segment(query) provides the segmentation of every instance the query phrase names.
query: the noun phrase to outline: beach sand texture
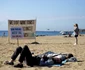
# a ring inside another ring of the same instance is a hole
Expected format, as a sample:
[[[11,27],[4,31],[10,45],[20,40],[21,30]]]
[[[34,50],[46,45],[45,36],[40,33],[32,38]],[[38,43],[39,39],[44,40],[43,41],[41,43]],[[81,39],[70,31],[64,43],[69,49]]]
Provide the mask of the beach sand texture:
[[[69,62],[65,63],[66,64],[59,67],[55,66],[51,67],[35,67],[37,66],[33,67],[31,67],[24,65],[27,67],[21,68],[14,68],[13,66],[5,65],[4,66],[4,61],[9,60],[10,60],[12,54],[16,48],[17,46],[16,42],[18,41],[16,40],[11,40],[11,44],[8,43],[8,37],[0,37],[0,70],[85,70],[85,36],[79,36],[79,44],[75,46],[76,45],[73,45],[75,40],[74,37],[70,37],[58,36],[40,36],[35,38],[37,39],[35,40],[41,44],[31,44],[31,42],[36,41],[34,40],[30,40],[32,39],[26,40],[28,39],[24,40],[19,40],[20,44],[21,47],[22,45],[22,47],[26,44],[27,44],[32,52],[34,52],[34,56],[35,55],[41,54],[48,51],[52,51],[56,53],[70,53],[74,54],[75,58],[76,56],[79,61],[80,62]],[[17,64],[18,60],[19,59],[16,59],[15,64]]]

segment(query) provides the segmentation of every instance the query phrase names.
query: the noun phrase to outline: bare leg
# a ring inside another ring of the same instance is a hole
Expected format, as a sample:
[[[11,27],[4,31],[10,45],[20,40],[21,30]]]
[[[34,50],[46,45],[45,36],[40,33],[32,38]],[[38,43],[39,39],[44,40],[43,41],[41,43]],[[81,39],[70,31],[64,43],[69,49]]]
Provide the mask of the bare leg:
[[[76,36],[76,44],[78,44],[78,38]]]
[[[75,37],[75,41],[74,45],[77,45],[78,43],[78,39],[79,38]]]

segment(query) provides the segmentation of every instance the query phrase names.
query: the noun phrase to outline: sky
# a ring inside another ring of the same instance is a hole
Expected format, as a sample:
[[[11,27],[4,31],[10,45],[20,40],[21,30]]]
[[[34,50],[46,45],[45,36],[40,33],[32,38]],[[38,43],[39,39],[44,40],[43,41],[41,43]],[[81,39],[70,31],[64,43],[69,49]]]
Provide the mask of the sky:
[[[36,22],[36,30],[39,31],[45,31],[49,29],[50,31],[54,31],[69,30],[73,30],[73,26],[76,22],[78,24],[80,29],[85,29],[85,0],[0,0],[0,30],[8,30],[8,21],[9,19],[14,20],[27,20],[34,19],[38,20]]]

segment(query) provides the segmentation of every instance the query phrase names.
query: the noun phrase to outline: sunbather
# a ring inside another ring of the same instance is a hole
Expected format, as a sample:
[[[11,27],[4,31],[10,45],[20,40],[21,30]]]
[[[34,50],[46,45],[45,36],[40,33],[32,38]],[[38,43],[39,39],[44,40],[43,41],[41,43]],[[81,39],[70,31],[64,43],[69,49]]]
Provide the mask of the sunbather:
[[[63,60],[67,59],[71,57],[73,57],[73,55],[71,54],[63,55],[65,54],[54,55],[49,57],[46,55],[41,56],[43,57],[36,56],[32,56],[32,54],[27,45],[26,45],[22,48],[23,47],[18,47],[13,54],[11,58],[11,61],[6,61],[5,64],[11,65],[15,65],[13,66],[16,67],[22,68],[23,66],[23,61],[26,61],[26,64],[29,66],[33,67],[35,65],[44,65],[57,64],[61,64]],[[20,54],[19,61],[20,62],[16,65],[13,64],[15,63],[14,62],[19,54]]]

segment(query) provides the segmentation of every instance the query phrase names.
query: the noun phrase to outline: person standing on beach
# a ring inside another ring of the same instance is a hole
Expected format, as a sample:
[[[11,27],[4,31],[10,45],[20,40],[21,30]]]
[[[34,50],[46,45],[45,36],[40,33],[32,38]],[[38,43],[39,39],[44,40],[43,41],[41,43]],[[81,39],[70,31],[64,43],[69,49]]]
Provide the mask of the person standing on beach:
[[[3,37],[5,37],[5,31],[3,34]]]
[[[78,24],[74,24],[74,31],[75,41],[74,45],[77,45],[78,44],[78,40],[79,30]]]

